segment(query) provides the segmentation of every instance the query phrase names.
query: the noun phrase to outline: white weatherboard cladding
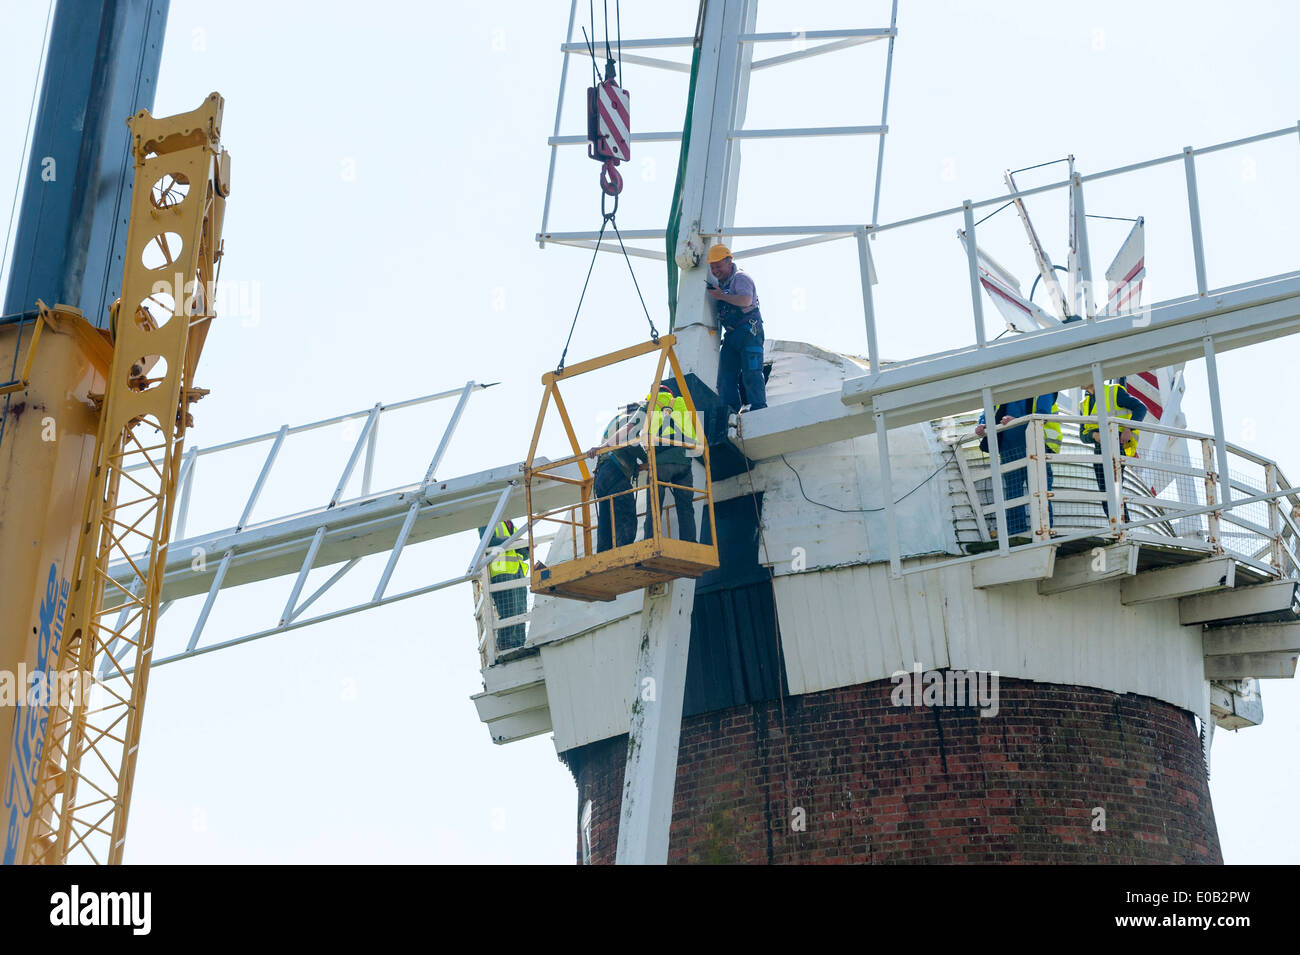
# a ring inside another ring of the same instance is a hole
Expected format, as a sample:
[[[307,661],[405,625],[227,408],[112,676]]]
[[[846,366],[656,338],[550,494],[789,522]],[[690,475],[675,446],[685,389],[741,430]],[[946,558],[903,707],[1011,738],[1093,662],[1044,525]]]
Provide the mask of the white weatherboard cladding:
[[[1039,596],[1034,581],[975,590],[969,566],[961,565],[890,580],[883,512],[854,513],[884,504],[874,434],[785,455],[804,485],[779,457],[757,462],[751,471],[715,484],[715,500],[763,491],[763,561],[772,567],[791,693],[806,693],[883,679],[914,666],[996,670],[1003,676],[1150,695],[1196,713],[1204,711],[1205,684],[1200,629],[1179,626],[1176,600],[1124,608],[1116,581],[1052,596]],[[631,715],[643,593],[637,590],[605,604],[543,597],[536,600],[527,640],[539,648],[556,748],[565,750],[626,733]],[[920,424],[889,431],[895,501],[908,495],[896,509],[903,556],[958,554],[955,520],[965,520],[970,538],[979,537],[959,468],[941,438],[943,429],[968,431],[974,419]],[[801,342],[767,342],[769,400],[773,405],[838,389],[846,376],[862,374],[862,363]],[[545,557],[552,564],[566,558],[572,547],[561,536]],[[803,548],[802,572],[793,571],[795,548]]]
[[[919,662],[923,668],[995,670],[1005,677],[1091,687],[1155,697],[1196,713],[1201,711],[1205,687],[1200,631],[1179,626],[1176,601],[1167,601],[1130,607],[1120,605],[1118,581],[1051,596],[1038,596],[1034,581],[980,590],[973,588],[969,568],[959,565],[891,580],[887,565],[875,564],[778,577],[775,584],[790,691],[797,694],[884,679]]]
[[[807,570],[889,559],[883,505],[878,449],[875,434],[833,443],[757,463],[752,476],[755,487],[764,492],[763,535],[768,551],[759,560],[772,566],[776,574],[790,573],[797,555]],[[904,557],[938,553],[957,553],[950,498],[943,465],[952,458],[939,442],[932,424],[920,424],[890,431],[889,442],[895,501],[912,491],[895,510]],[[841,388],[844,378],[862,374],[864,363],[805,343],[778,341],[769,343],[766,357],[773,365],[766,392],[771,405]]]
[[[636,693],[635,678],[640,630],[640,610],[636,614],[572,639],[547,644],[540,648],[556,750],[561,752],[577,746],[627,733],[630,725],[632,704]]]
[[[778,575],[794,572],[794,560],[801,556],[803,570],[889,560],[876,436],[872,435],[815,448],[758,464],[755,483],[764,489],[763,537],[768,553],[759,557]],[[889,432],[890,458],[895,500],[915,490],[894,508],[904,557],[957,552],[950,497],[944,472],[945,457],[928,423]]]

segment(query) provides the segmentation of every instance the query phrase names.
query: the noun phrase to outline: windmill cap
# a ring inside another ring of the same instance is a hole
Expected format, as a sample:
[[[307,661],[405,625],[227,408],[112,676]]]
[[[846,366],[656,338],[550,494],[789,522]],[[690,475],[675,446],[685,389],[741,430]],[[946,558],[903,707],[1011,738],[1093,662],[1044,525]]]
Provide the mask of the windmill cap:
[[[709,250],[707,254],[707,263],[712,264],[721,261],[732,256],[732,252],[727,246],[720,244],[715,244]]]

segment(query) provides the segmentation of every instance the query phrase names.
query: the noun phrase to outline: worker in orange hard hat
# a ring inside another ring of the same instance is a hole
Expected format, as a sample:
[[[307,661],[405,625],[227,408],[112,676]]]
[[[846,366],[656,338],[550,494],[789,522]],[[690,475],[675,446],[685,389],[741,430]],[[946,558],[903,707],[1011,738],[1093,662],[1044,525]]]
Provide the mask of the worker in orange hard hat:
[[[767,407],[763,371],[763,351],[764,335],[756,288],[752,278],[736,266],[729,248],[721,244],[715,244],[708,250],[707,259],[713,281],[705,291],[714,300],[717,319],[724,332],[719,359],[717,394],[729,413],[740,410],[745,403],[752,411]]]

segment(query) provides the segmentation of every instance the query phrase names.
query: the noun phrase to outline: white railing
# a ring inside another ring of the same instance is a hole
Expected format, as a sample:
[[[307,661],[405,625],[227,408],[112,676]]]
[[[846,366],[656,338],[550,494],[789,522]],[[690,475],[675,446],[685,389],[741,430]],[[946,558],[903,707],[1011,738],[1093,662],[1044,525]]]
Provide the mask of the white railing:
[[[496,646],[498,634],[505,629],[517,626],[527,627],[532,618],[533,596],[530,590],[530,577],[527,572],[519,578],[492,583],[490,566],[492,561],[527,537],[529,526],[523,525],[516,529],[507,541],[495,547],[484,547],[472,569],[474,609],[478,640],[477,644],[482,670],[495,665],[499,657],[509,651]],[[523,612],[502,617],[493,596],[513,593],[521,590],[523,594]],[[555,535],[534,537],[534,546],[549,543]],[[490,540],[494,525],[487,528],[484,538]],[[529,552],[529,564],[537,558],[534,552]],[[519,649],[526,647],[526,629],[525,640]]]
[[[1099,422],[1097,417],[1034,414],[997,427],[999,434],[1024,426],[1026,453],[1014,459],[990,460],[987,454],[970,464],[970,446],[980,439],[970,433],[951,440],[954,452],[966,461],[965,474],[980,540],[997,540],[1001,527],[1014,544],[1045,545],[1098,537],[1153,543],[1231,557],[1267,575],[1282,578],[1300,578],[1300,495],[1274,462],[1230,443],[1225,446],[1230,491],[1225,504],[1224,479],[1213,435],[1146,422],[1137,425],[1141,432],[1168,437],[1164,451],[1120,458],[1097,452],[1077,438],[1081,424]],[[1061,424],[1063,441],[1060,452],[1047,452],[1043,428],[1049,420]],[[1120,419],[1102,419],[1110,432],[1109,448],[1119,448]],[[1102,469],[1103,485],[1098,487],[1097,467]],[[1000,495],[993,486],[995,477],[1001,479]],[[1050,490],[1047,466],[1053,468]]]

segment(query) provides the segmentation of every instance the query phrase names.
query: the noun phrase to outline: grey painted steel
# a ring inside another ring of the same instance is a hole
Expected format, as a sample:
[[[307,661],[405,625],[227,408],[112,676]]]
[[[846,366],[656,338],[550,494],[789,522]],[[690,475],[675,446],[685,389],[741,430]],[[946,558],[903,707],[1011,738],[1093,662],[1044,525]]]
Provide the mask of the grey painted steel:
[[[888,428],[883,413],[877,411],[874,415],[875,421],[879,464],[881,471],[882,492],[885,500],[885,515],[891,572],[895,577],[901,573],[901,548],[897,530],[897,523],[892,506],[893,496],[893,485],[888,444]]]
[[[1086,224],[1087,222],[1081,177],[1076,173],[1072,174],[1075,209],[1078,224],[1077,231],[1078,246],[1077,251],[1079,269],[1082,274],[1082,286],[1081,291],[1084,297],[1083,317],[1089,322],[1095,321],[1095,301],[1092,292],[1092,273],[1090,257],[1090,249]]]
[[[1212,336],[1205,336],[1202,340],[1206,365],[1208,390],[1210,398],[1216,455],[1219,469],[1219,485],[1221,502],[1226,509],[1231,503],[1231,473],[1228,466],[1227,449],[1219,387],[1214,341]]]
[[[993,493],[999,552],[1003,557],[1009,554],[1009,545],[1004,492],[1001,473],[1001,465],[998,436],[1000,425],[995,415],[996,411],[990,388],[983,388],[982,397],[991,474],[991,489]],[[977,520],[984,520],[983,515],[977,513]],[[887,508],[893,510],[888,499],[886,503]],[[975,244],[971,241],[967,245],[973,249]]]
[[[502,520],[502,514],[510,496],[511,486],[503,489],[491,516],[477,545],[466,572],[471,575],[477,573],[480,569],[479,565],[487,548],[496,526]]]
[[[461,576],[404,592],[381,600],[375,600],[303,620],[295,620],[237,638],[202,647],[197,647],[191,652],[178,653],[155,660],[151,664],[151,669],[162,665],[197,656],[334,619],[448,588],[470,580],[470,576]]]
[[[380,421],[377,417],[371,430],[367,444],[361,491],[361,497],[369,496],[371,488],[374,465],[374,460],[377,449]]]
[[[427,486],[433,480],[437,469],[443,458],[458,425],[470,396],[475,389],[475,384],[472,380],[466,383],[448,424],[423,479],[423,484]]]
[[[5,314],[30,310],[36,299],[77,306],[96,327],[107,327],[109,305],[120,293],[132,184],[131,138],[125,120],[141,108],[152,110],[169,0],[60,0],[55,7],[33,136],[26,161],[23,192],[3,310]]]
[[[1188,199],[1188,206],[1194,257],[1194,263],[1198,294],[1205,296],[1208,287],[1199,204],[1194,152],[1188,145],[1183,152]]]
[[[809,127],[776,128],[747,130],[737,129],[730,131],[729,136],[731,140],[810,138],[852,136],[883,135],[888,131],[884,126],[864,125],[858,126]]]
[[[292,621],[296,604],[306,580],[314,564],[327,528],[323,524],[316,529],[302,562],[300,571],[293,586],[280,621],[282,626]]]
[[[668,142],[677,142],[681,140],[682,135],[680,131],[666,130],[662,131],[631,133],[629,137],[629,142],[634,143]],[[579,146],[588,144],[587,135],[557,135],[548,138],[548,145],[552,147],[565,146]],[[625,232],[623,236],[627,237],[629,233]]]
[[[339,567],[324,583],[303,602],[293,610],[290,622],[300,617],[302,613],[360,562],[360,558],[352,558]]]
[[[198,447],[194,446],[186,450],[182,462],[181,471],[178,477],[178,482],[181,487],[181,492],[173,537],[177,539],[183,539],[187,520],[193,482],[194,466],[198,451]]]
[[[541,224],[539,234],[545,234],[547,230],[557,156],[556,148],[552,146],[550,151],[549,166]],[[562,59],[561,73],[554,126],[552,138],[559,137],[568,69],[568,56],[564,55]],[[571,4],[565,43],[561,49],[567,51],[568,46],[572,43],[577,4],[577,0],[571,0]],[[544,246],[543,242],[539,241],[539,247]]]
[[[892,65],[897,29],[898,0],[893,0],[891,11],[890,33],[883,93],[880,125],[887,128],[888,108],[892,74]],[[885,147],[885,135],[879,139],[876,178],[874,189],[871,222],[872,228],[878,224],[878,219]]]
[[[872,37],[868,38],[850,38],[829,42],[805,49],[785,54],[778,55],[754,61],[751,65],[751,70],[756,71],[860,45],[884,37]]]
[[[370,411],[362,430],[357,439],[334,492],[331,496],[328,506],[332,508],[338,503],[349,480],[362,451],[369,439],[369,435],[382,408],[382,403],[376,403]]]
[[[289,427],[287,424],[282,426],[274,441],[265,461],[261,471],[250,494],[240,518],[236,526],[236,530],[242,530],[248,523],[252,511],[264,487],[266,480],[284,442]]]
[[[866,228],[858,231],[856,238],[859,262],[867,343],[867,358],[870,372],[875,373],[880,367],[874,309],[874,300],[871,286],[870,259]]]
[[[968,268],[977,346],[980,350],[986,347],[986,339],[980,279],[979,280],[975,225],[970,201],[966,200],[963,205],[965,224],[964,234],[968,261]],[[991,417],[988,419],[990,428],[993,424]]]
[[[172,600],[207,592],[214,569],[196,573],[191,566],[191,551],[198,546],[210,553],[237,552],[225,580],[228,587],[300,572],[304,551],[320,527],[328,527],[317,557],[323,567],[358,556],[390,552],[412,505],[419,505],[406,542],[412,544],[479,528],[489,519],[504,488],[522,479],[522,462],[442,481],[426,489],[414,485],[329,509],[321,508],[280,521],[268,522],[237,533],[231,529],[172,543],[167,550],[162,599]],[[543,511],[574,502],[576,493],[571,485],[549,481],[534,488],[534,504]],[[514,516],[526,513],[525,495],[521,486],[511,487],[505,513]],[[109,567],[109,575],[126,586],[132,575],[130,566],[120,562]],[[110,587],[105,600],[106,609],[121,605],[121,600]],[[578,478],[577,467],[561,469],[561,476]]]
[[[374,592],[372,599],[376,601],[382,599],[392,574],[409,538],[410,533],[419,511],[419,505],[418,501],[411,504],[403,521],[396,540]]]
[[[356,412],[348,413],[288,428],[287,435],[291,436],[324,428],[350,420],[370,416],[372,407]],[[274,440],[280,434],[278,429],[200,449],[198,452],[202,457],[264,441]],[[459,386],[453,389],[383,405],[380,412],[391,412],[463,394],[464,386]],[[124,468],[124,472],[159,466],[158,462],[143,461]],[[474,391],[489,388],[495,383],[474,384]]]
[[[1117,450],[1111,426],[1112,418],[1108,412],[1106,396],[1106,384],[1101,372],[1101,365],[1095,362],[1091,364],[1092,382],[1094,389],[1094,411],[1097,417],[1098,433],[1101,439],[1101,450],[1103,465],[1104,489],[1108,502],[1110,529],[1114,532],[1122,519],[1123,512],[1121,506],[1119,482],[1116,478],[1116,464]]]
[[[219,567],[194,627],[187,645],[187,652],[192,651],[197,644],[225,578],[227,572],[234,555],[234,551],[227,551],[223,556]]]

